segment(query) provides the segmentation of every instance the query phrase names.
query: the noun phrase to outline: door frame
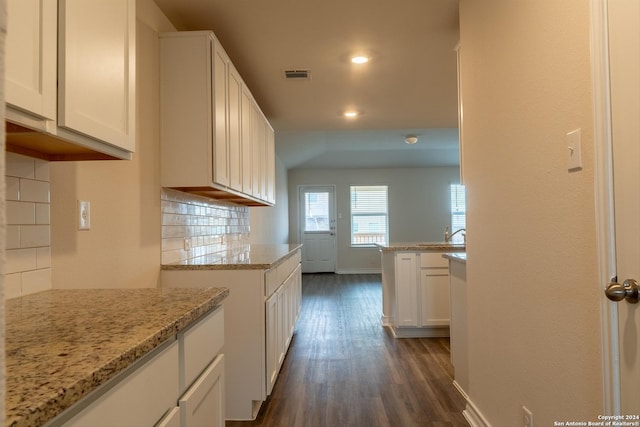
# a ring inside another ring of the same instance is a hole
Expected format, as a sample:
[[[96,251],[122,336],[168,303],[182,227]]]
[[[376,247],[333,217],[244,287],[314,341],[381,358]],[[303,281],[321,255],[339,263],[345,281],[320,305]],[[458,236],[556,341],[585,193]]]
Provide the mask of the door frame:
[[[618,314],[617,304],[612,303],[604,297],[604,290],[606,286],[616,274],[615,231],[614,211],[612,129],[609,60],[608,16],[608,0],[591,0],[591,60],[593,93],[595,168],[594,174],[595,180],[596,230],[598,257],[598,284],[601,294],[601,331],[603,386],[603,413],[620,414],[621,401],[619,359]]]
[[[304,218],[302,217],[301,204],[301,195],[304,188],[317,188],[328,187],[333,189],[333,197],[332,212],[330,212],[335,222],[333,248],[333,269],[335,273],[337,270],[337,252],[338,230],[337,223],[338,225],[337,210],[337,190],[336,185],[332,184],[297,184],[296,203],[297,221],[298,225],[297,230],[298,242],[302,243],[303,239],[302,237],[303,233]]]

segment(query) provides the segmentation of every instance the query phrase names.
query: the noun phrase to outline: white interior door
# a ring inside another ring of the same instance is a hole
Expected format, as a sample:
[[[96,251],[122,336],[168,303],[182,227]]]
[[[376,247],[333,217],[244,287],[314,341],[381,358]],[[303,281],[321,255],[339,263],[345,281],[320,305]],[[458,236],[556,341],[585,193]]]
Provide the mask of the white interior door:
[[[302,252],[302,273],[335,272],[336,233],[335,210],[335,190],[333,186],[302,186],[299,191],[299,210],[300,214],[299,221],[300,242],[303,243]]]
[[[611,131],[613,171],[615,257],[615,270],[619,284],[628,279],[640,280],[640,2],[636,0],[609,0],[605,2],[608,15],[609,59],[611,107]],[[612,358],[614,376],[619,376],[619,396],[613,406],[622,415],[637,416],[640,412],[640,305],[623,299],[612,308],[618,319],[617,340],[617,353]],[[632,294],[632,290],[628,287],[617,290]]]

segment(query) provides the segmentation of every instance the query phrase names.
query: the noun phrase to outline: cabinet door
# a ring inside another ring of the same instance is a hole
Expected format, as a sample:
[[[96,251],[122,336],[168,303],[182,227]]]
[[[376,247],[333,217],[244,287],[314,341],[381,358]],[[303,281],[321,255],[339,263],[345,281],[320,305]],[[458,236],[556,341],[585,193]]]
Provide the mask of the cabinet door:
[[[58,119],[59,126],[130,151],[135,150],[135,0],[59,0]]]
[[[395,262],[396,276],[396,285],[398,312],[397,326],[418,326],[418,287],[417,278],[418,274],[417,269],[416,254],[412,253],[397,253]]]
[[[266,302],[266,358],[267,376],[266,380],[267,386],[267,395],[270,395],[276,380],[278,373],[278,351],[277,344],[278,334],[277,330],[278,324],[278,309],[277,305],[278,301],[278,294],[276,291]]]
[[[275,203],[275,137],[274,132],[270,125],[265,122],[265,127],[266,131],[265,138],[265,152],[266,166],[265,183],[266,189],[265,200],[270,203]]]
[[[242,94],[242,81],[237,71],[233,65],[229,63],[228,84],[228,114],[229,130],[228,134],[229,164],[229,186],[236,191],[242,191],[242,173],[243,169],[242,164],[241,142],[242,126],[241,116]]]
[[[450,301],[449,288],[450,290],[448,269],[423,269],[421,272],[421,287],[420,291],[421,313],[421,326],[448,326],[450,323]]]
[[[56,120],[57,42],[57,0],[8,0],[7,4],[8,30],[6,40],[6,73],[5,78],[6,102],[12,106],[42,118]]]
[[[253,152],[252,161],[252,195],[259,199],[263,199],[263,173],[265,161],[264,158],[264,140],[265,134],[264,127],[265,125],[261,114],[256,104],[253,102],[252,107],[251,121],[252,127],[252,148]]]
[[[225,414],[224,363],[224,355],[220,354],[207,368],[193,385],[182,397],[179,401],[179,405],[181,412],[181,425],[184,427],[224,427],[225,423]]]
[[[253,192],[252,176],[253,170],[253,152],[252,148],[253,136],[252,117],[253,103],[252,98],[247,88],[243,85],[241,95],[241,120],[242,124],[241,129],[241,142],[242,168],[242,189],[243,193],[251,195]]]
[[[227,91],[227,74],[228,58],[217,42],[214,48],[213,61],[213,88],[214,92],[213,96],[214,102],[214,129],[213,172],[214,182],[220,185],[229,186],[228,152]]]

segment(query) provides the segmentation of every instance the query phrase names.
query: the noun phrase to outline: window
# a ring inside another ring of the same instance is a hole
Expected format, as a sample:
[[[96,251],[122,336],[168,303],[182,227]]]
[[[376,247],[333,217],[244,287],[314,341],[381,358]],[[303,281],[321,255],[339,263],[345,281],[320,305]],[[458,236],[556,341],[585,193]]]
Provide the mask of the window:
[[[466,228],[466,204],[465,189],[464,185],[453,184],[450,186],[451,198],[451,233],[454,233],[459,230]],[[461,232],[453,236],[452,242],[457,243],[464,243],[464,238],[461,234],[465,232]]]
[[[305,198],[305,211],[304,209],[305,220],[304,231],[330,231],[329,216],[329,192],[306,192],[304,196]]]
[[[351,186],[351,246],[372,246],[377,243],[388,244],[388,215],[387,186]]]

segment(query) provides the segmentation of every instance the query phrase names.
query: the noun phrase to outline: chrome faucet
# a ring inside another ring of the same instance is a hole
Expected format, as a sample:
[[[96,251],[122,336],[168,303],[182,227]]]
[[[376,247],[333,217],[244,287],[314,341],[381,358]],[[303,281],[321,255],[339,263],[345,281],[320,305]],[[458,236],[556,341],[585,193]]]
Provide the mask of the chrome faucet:
[[[455,235],[461,232],[464,232],[467,230],[463,228],[458,230],[453,233],[449,233],[449,229],[448,225],[445,229],[444,236],[444,241],[446,242],[450,242]],[[464,233],[463,234],[464,237]]]

